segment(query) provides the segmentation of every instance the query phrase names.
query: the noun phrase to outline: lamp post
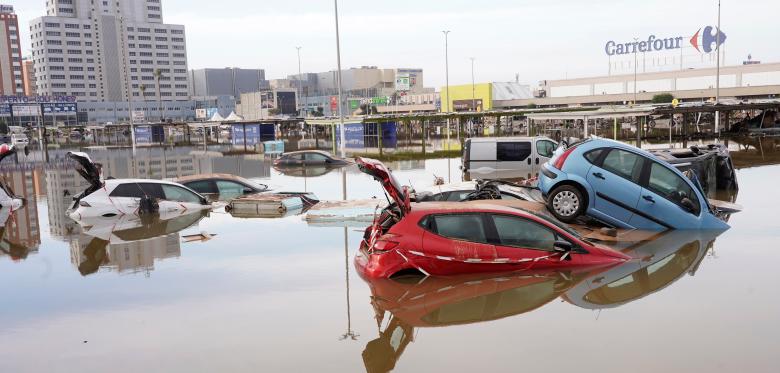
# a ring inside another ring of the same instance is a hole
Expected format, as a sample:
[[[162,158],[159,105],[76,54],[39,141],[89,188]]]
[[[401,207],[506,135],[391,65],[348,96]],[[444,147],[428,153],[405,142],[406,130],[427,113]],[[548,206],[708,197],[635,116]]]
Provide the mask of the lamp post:
[[[637,52],[638,38],[634,38],[635,41],[634,46],[634,58],[635,56],[634,65],[634,85],[633,83],[634,96],[633,105],[637,105],[637,66],[638,62],[637,57]]]
[[[721,44],[721,30],[720,21],[721,7],[720,0],[718,0],[718,21],[716,39],[716,51],[717,55],[716,60],[716,91],[715,104],[716,108],[715,115],[715,131],[718,138],[720,134],[720,129],[719,125],[720,121],[720,114],[716,107],[719,105],[719,92],[720,70],[720,56],[721,52],[720,48]]]
[[[470,57],[471,63],[471,68],[472,88],[472,107],[475,112],[477,111],[475,96],[475,88],[474,67],[474,62],[475,58],[474,57]]]
[[[338,106],[338,110],[340,129],[340,155],[343,159],[345,156],[345,136],[344,121],[342,111],[342,77],[341,70],[340,47],[339,22],[338,21],[338,0],[334,0],[335,25],[336,27],[336,40],[337,62],[338,100],[339,98]]]
[[[302,92],[301,71],[301,66],[300,51],[302,47],[298,46],[296,48],[297,52],[298,64],[298,91],[296,99],[296,102],[299,108],[300,108],[300,96]],[[306,112],[307,111],[304,111],[304,117]],[[303,110],[306,110],[305,106]],[[299,110],[299,115],[300,113],[300,109]]]
[[[450,108],[451,99],[449,89],[449,81],[448,58],[448,34],[451,32],[448,30],[442,30],[445,37],[445,74],[447,105],[447,113],[451,112],[451,106]],[[450,119],[448,115],[447,119],[447,123],[448,129],[447,133],[449,134],[450,124]],[[456,130],[458,141],[459,139],[459,127],[457,131]]]

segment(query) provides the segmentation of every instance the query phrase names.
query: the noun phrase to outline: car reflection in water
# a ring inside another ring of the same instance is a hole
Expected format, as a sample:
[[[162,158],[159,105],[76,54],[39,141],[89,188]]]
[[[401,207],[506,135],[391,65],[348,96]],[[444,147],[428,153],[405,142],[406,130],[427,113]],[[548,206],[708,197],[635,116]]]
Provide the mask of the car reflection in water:
[[[721,231],[705,231],[697,232],[671,231],[654,236],[652,240],[638,242],[621,251],[635,259],[619,265],[579,271],[518,272],[499,275],[385,279],[367,280],[372,293],[371,301],[379,329],[379,337],[367,343],[362,355],[367,372],[387,372],[392,370],[408,345],[414,341],[414,327],[441,327],[489,321],[533,311],[559,297],[579,307],[590,309],[617,307],[664,289],[687,273],[694,274]],[[388,316],[386,326],[381,328]]]
[[[614,308],[662,290],[687,274],[694,275],[710,248],[714,246],[715,239],[723,231],[669,231],[650,241],[641,242],[624,252],[637,259],[589,278],[567,292],[562,298],[579,307],[591,309]]]
[[[472,275],[448,277],[404,277],[396,279],[367,279],[372,293],[371,301],[379,329],[389,312],[388,325],[379,332],[379,337],[367,343],[362,355],[367,372],[388,372],[394,368],[397,361],[409,343],[414,340],[414,327],[440,327],[489,321],[525,313],[538,308],[557,298],[566,291],[587,277],[603,271],[605,267],[586,269],[577,269],[573,271],[544,271],[486,275]]]
[[[154,260],[180,256],[180,231],[195,225],[210,212],[201,210],[184,215],[177,214],[173,215],[160,214],[136,216],[132,215],[125,215],[109,218],[95,218],[79,221],[82,231],[78,239],[71,242],[71,260],[83,276],[92,274],[103,268],[120,272],[150,272],[153,268]]]

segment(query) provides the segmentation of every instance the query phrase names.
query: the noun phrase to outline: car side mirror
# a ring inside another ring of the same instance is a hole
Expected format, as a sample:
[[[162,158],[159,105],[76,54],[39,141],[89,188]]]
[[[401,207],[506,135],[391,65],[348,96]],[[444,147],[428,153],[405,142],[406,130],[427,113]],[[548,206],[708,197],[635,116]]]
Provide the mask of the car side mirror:
[[[254,190],[249,188],[244,188],[243,190],[243,194],[249,194],[254,192]]]
[[[695,206],[693,202],[689,198],[685,197],[683,198],[682,198],[680,202],[683,208],[692,213],[695,211]]]

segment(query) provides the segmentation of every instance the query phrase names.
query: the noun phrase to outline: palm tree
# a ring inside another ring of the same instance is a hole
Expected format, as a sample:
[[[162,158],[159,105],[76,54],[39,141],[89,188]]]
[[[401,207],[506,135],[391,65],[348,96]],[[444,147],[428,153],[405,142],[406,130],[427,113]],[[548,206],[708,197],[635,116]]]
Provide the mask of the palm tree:
[[[142,98],[142,100],[146,101],[145,100],[145,93],[147,86],[146,88],[145,84],[141,84],[139,88],[141,92]]]
[[[160,89],[160,81],[162,76],[162,72],[159,68],[154,70],[154,75],[156,82],[157,93],[158,103],[158,107],[160,118],[160,123],[164,122],[163,121],[162,101]]]

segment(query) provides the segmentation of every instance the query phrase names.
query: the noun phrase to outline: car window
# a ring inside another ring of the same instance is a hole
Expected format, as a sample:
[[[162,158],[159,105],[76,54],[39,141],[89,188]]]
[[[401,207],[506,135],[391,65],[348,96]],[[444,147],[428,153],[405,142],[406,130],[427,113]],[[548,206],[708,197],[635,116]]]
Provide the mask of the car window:
[[[630,180],[637,181],[641,170],[643,158],[636,154],[619,149],[611,149],[605,158],[601,166],[604,169]]]
[[[524,161],[531,153],[531,142],[497,142],[497,161]]]
[[[508,246],[535,249],[549,251],[553,251],[556,238],[556,234],[548,228],[536,222],[523,218],[505,215],[493,215],[492,218],[497,231],[499,241],[502,246]]]
[[[537,148],[537,152],[539,156],[551,158],[557,145],[553,142],[548,140],[539,140],[536,142]]]
[[[215,193],[212,182],[209,180],[201,180],[199,181],[195,181],[183,184],[199,193]]]
[[[159,199],[164,199],[163,194],[160,188],[159,184],[149,183],[124,183],[117,186],[109,195],[111,197],[122,197],[141,198],[145,196],[148,196]]]
[[[317,161],[324,162],[328,159],[324,155],[317,153],[306,153],[304,158],[308,161]]]
[[[243,194],[245,189],[249,189],[241,184],[232,181],[222,180],[217,180],[216,182],[217,188],[220,194]]]
[[[162,187],[166,200],[179,202],[200,203],[201,201],[200,197],[194,193],[188,190],[178,186],[173,185],[163,184]]]
[[[653,162],[651,165],[649,181],[648,182],[648,189],[681,206],[683,198],[688,198],[693,202],[695,215],[699,215],[700,204],[696,194],[692,188],[686,183],[684,179],[672,171],[658,163]]]
[[[592,164],[596,164],[596,162],[604,150],[604,148],[600,148],[598,149],[592,150],[585,153],[584,156],[588,162]]]
[[[450,214],[446,215],[438,215],[434,216],[432,230],[439,235],[444,237],[482,243],[487,243],[482,216],[479,214]]]
[[[461,191],[456,191],[450,192],[446,200],[447,201],[454,201],[456,202],[461,201],[467,197],[474,190],[470,191],[468,190],[465,190]]]

